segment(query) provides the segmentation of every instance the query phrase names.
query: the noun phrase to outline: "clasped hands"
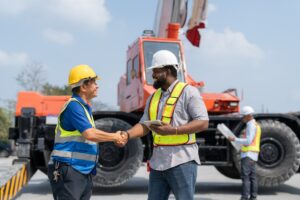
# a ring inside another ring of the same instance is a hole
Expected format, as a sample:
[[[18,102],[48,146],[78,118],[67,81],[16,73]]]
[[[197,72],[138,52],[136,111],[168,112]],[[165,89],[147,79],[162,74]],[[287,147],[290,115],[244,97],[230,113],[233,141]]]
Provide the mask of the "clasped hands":
[[[116,140],[115,138],[114,144],[119,147],[124,147],[128,141],[129,139],[129,134],[125,131],[116,131],[118,132],[114,133],[116,136]]]
[[[173,135],[177,134],[177,129],[169,124],[163,122],[162,121],[163,125],[155,125],[153,124],[149,126],[149,128],[150,130],[160,134],[161,135]],[[115,145],[119,147],[124,147],[127,143],[129,139],[129,133],[126,131],[117,131],[117,132],[113,134],[116,134],[116,138],[114,142]]]

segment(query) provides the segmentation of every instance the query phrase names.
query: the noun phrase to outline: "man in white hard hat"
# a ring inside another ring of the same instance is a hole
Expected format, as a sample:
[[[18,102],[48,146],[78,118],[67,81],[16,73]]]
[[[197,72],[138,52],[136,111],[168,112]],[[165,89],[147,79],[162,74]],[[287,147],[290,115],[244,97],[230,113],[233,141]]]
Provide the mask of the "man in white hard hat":
[[[201,96],[197,88],[177,80],[178,61],[175,55],[171,52],[167,50],[160,50],[153,55],[152,66],[148,69],[152,69],[152,75],[154,82],[152,86],[158,90],[148,98],[143,116],[138,124],[126,132],[130,138],[134,138],[141,137],[152,131],[153,141],[153,153],[150,162],[150,174],[148,192],[148,200],[167,200],[171,191],[172,191],[176,199],[193,200],[197,173],[197,167],[200,163],[195,134],[204,131],[208,126],[208,116],[206,108]],[[151,125],[147,127],[145,121],[161,120],[163,125]]]
[[[243,120],[246,124],[246,130],[242,138],[238,138],[230,137],[228,139],[242,145],[241,152],[241,169],[242,189],[241,200],[257,200],[257,191],[258,185],[257,187],[256,168],[256,162],[257,162],[260,149],[260,145],[261,129],[259,125],[258,125],[253,117],[254,110],[251,106],[246,106],[242,108],[241,113],[243,116]]]

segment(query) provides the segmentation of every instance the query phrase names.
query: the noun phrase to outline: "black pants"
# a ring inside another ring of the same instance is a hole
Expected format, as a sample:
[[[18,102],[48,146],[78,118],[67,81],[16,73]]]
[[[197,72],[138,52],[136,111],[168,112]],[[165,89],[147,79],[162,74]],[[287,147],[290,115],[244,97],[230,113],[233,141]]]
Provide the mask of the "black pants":
[[[81,173],[72,168],[71,166],[63,164],[59,164],[58,170],[60,174],[60,175],[57,181],[53,180],[54,176],[53,173],[55,169],[54,165],[49,165],[48,168],[48,178],[49,178],[53,194],[54,199],[57,200],[89,200],[91,196],[92,192],[93,183],[92,182],[92,176],[91,174],[87,175]]]
[[[254,161],[248,157],[244,157],[246,158],[242,158],[241,163],[241,170],[242,188],[242,199],[248,199],[250,195],[250,200],[251,198],[255,198],[257,197],[257,193],[258,187],[257,187],[256,168],[256,161]]]

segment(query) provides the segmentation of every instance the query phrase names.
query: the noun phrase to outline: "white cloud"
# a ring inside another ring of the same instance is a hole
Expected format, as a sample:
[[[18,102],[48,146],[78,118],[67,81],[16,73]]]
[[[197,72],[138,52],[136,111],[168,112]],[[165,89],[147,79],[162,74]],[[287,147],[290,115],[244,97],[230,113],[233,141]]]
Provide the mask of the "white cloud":
[[[43,31],[43,36],[45,39],[50,41],[56,43],[60,44],[65,45],[71,44],[74,40],[73,36],[70,33],[58,30],[56,30],[48,28]]]
[[[50,11],[69,21],[80,24],[83,24],[93,28],[94,29],[99,30],[103,30],[109,21],[110,19],[110,14],[105,6],[105,0],[75,0],[77,1],[71,0],[53,0],[50,5],[49,7]]]
[[[16,15],[27,14],[26,11],[31,13],[35,13],[40,15],[42,19],[59,20],[66,20],[74,24],[81,25],[97,30],[103,31],[107,25],[110,20],[111,16],[105,5],[105,0],[55,0],[47,1],[47,3],[43,0],[0,0],[0,14],[5,15]]]
[[[212,30],[201,31],[202,37],[200,47],[199,49],[191,48],[188,50],[190,51],[203,62],[204,61],[207,63],[218,65],[223,67],[226,66],[243,66],[246,62],[248,65],[254,65],[262,61],[265,57],[264,51],[255,44],[249,42],[243,33],[231,30],[230,28],[226,28],[223,32],[220,33]]]
[[[213,4],[209,3],[207,9],[208,14],[209,14],[216,11],[217,9],[217,7]]]
[[[18,53],[9,53],[2,50],[0,50],[0,67],[15,66],[24,66],[29,60],[29,56],[25,53],[24,52]]]
[[[27,8],[28,10],[28,2],[23,0],[1,0],[0,3],[0,14],[5,15],[14,15],[12,16],[18,15],[25,11]]]

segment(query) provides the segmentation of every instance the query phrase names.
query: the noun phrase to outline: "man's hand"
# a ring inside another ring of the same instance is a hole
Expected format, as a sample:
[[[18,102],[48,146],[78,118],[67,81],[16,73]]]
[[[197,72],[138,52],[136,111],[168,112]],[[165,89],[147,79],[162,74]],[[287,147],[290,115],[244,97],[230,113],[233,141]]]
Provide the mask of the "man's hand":
[[[153,125],[155,124],[149,126],[150,130],[151,130],[157,133],[157,134],[164,135],[175,135],[176,133],[176,128],[166,123],[162,122],[164,124],[162,125]]]
[[[116,131],[118,132],[114,133],[118,135],[116,140],[114,142],[115,145],[119,147],[124,147],[128,141],[129,137],[128,133],[124,131]]]
[[[235,138],[230,136],[228,136],[228,140],[231,141],[235,141]]]

